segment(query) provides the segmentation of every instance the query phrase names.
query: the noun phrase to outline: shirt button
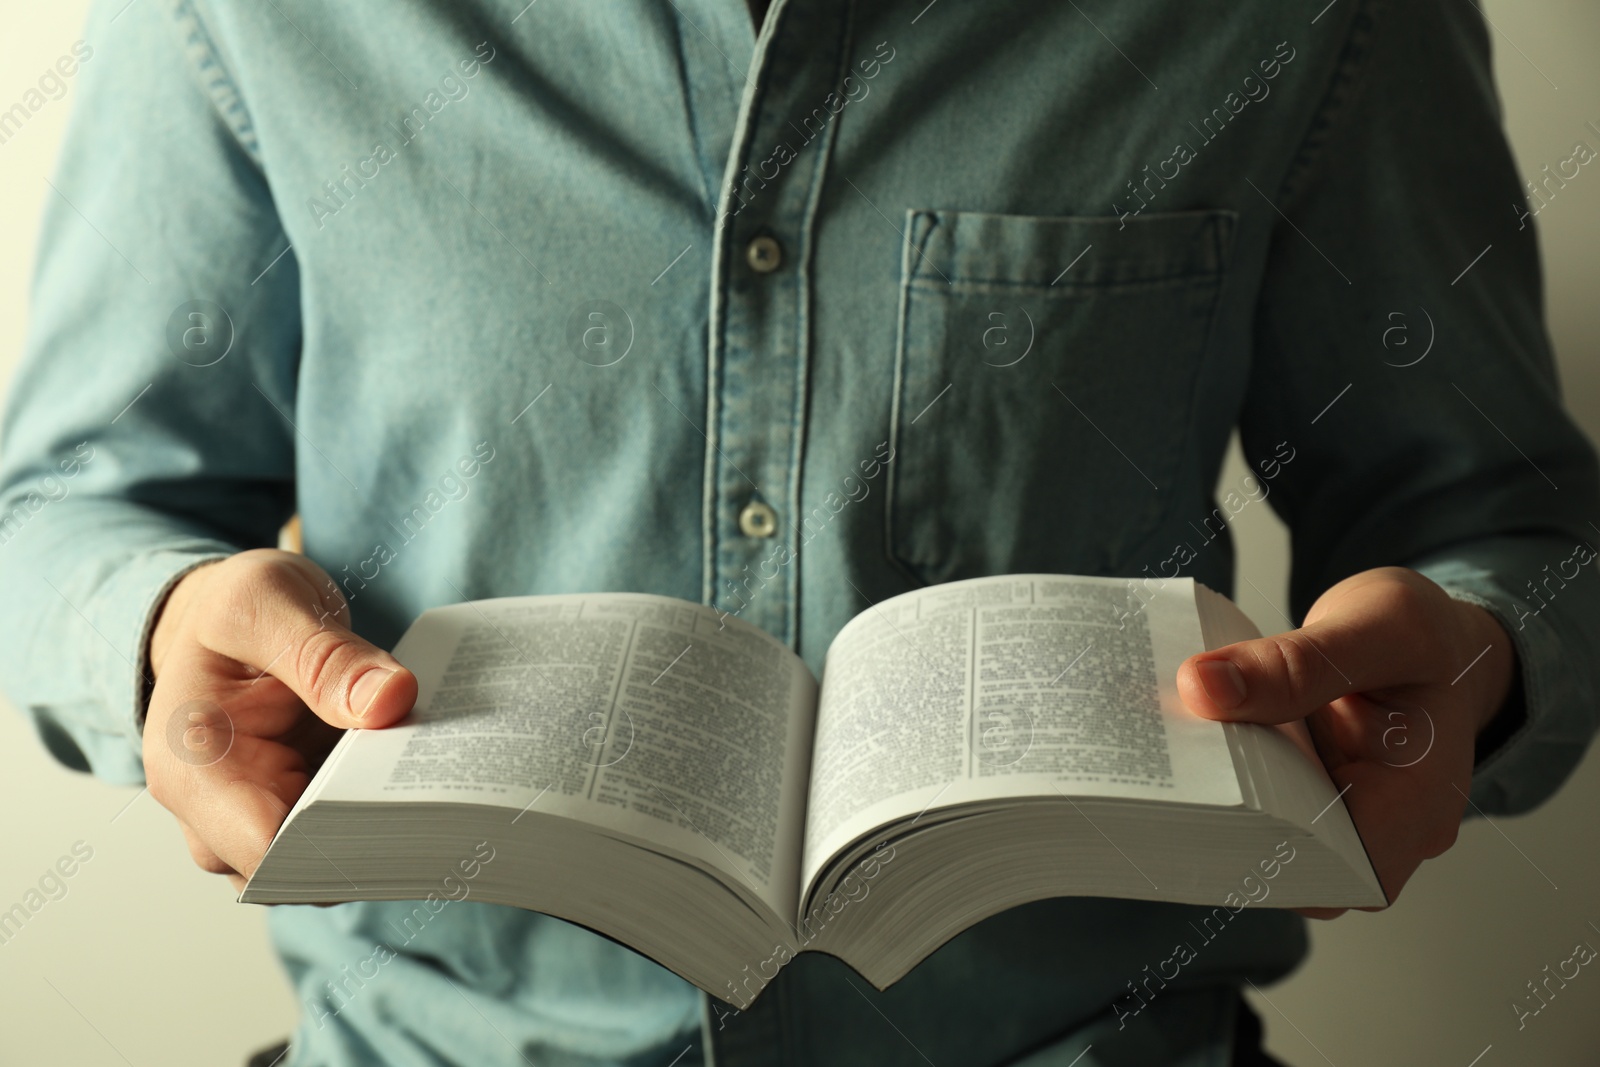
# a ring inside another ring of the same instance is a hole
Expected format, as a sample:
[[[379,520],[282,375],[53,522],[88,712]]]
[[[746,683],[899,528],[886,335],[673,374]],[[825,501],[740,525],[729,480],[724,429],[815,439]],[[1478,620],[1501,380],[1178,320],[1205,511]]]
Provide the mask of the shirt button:
[[[763,538],[770,537],[777,531],[777,517],[775,511],[767,504],[758,500],[749,503],[741,510],[738,519],[741,532],[747,536]]]
[[[774,237],[762,235],[751,240],[747,246],[746,255],[748,264],[753,271],[762,274],[772,273],[782,265],[782,246]]]

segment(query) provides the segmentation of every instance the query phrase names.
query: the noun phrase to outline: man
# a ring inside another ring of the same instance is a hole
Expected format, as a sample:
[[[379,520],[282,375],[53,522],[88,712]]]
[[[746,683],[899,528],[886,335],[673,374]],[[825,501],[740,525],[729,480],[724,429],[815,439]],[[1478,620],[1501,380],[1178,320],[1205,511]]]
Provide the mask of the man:
[[[44,235],[28,360],[13,388],[0,483],[10,513],[65,456],[79,456],[68,494],[31,509],[1,556],[5,685],[58,759],[116,782],[145,781],[179,820],[196,863],[241,885],[327,745],[327,727],[385,727],[410,708],[416,681],[383,651],[423,609],[468,597],[589,590],[653,591],[708,603],[773,632],[818,670],[829,639],[855,613],[918,584],[1019,571],[1195,578],[1231,589],[1230,504],[1211,499],[1229,431],[1238,425],[1257,489],[1293,527],[1295,632],[1192,659],[1178,681],[1196,714],[1267,721],[1308,716],[1389,893],[1452,841],[1468,796],[1484,812],[1526,811],[1558,787],[1593,733],[1600,623],[1588,545],[1599,498],[1594,454],[1559,406],[1540,310],[1537,247],[1498,119],[1482,17],[1459,3],[1036,5],[777,0],[758,28],[739,0],[377,6],[101,2]],[[396,944],[393,903],[273,909],[272,932],[305,1009],[287,1064],[1196,1064],[1261,1062],[1237,988],[1283,976],[1306,952],[1300,918],[1249,907],[1158,995],[1128,999],[1146,965],[1170,956],[1194,909],[1129,901],[1063,899],[1012,910],[967,931],[881,995],[829,957],[801,956],[744,1012],[731,1011],[629,950],[553,918],[466,900]],[[236,734],[225,758],[198,766],[171,739],[193,701],[222,706]],[[1421,761],[1395,758],[1386,708],[1425,707],[1437,735]],[[307,559],[266,548],[298,509]]]

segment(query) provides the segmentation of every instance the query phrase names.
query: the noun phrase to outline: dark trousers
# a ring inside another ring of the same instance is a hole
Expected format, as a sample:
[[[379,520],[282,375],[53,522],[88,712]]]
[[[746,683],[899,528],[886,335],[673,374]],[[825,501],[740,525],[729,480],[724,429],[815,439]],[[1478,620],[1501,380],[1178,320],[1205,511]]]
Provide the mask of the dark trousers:
[[[1242,995],[1238,998],[1237,1005],[1235,1047],[1230,1067],[1288,1067],[1267,1053],[1262,1047],[1263,1031],[1261,1021]]]

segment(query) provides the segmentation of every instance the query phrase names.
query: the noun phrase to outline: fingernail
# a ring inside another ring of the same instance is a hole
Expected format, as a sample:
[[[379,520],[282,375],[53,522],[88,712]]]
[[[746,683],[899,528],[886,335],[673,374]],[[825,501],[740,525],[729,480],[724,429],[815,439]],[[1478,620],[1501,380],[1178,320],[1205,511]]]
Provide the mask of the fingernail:
[[[1243,703],[1247,694],[1243,675],[1232,662],[1227,660],[1205,660],[1198,663],[1197,668],[1208,697],[1219,710],[1230,710]]]
[[[356,717],[363,717],[369,712],[374,701],[384,684],[395,672],[389,669],[375,667],[368,670],[359,677],[352,689],[350,697],[351,710]]]

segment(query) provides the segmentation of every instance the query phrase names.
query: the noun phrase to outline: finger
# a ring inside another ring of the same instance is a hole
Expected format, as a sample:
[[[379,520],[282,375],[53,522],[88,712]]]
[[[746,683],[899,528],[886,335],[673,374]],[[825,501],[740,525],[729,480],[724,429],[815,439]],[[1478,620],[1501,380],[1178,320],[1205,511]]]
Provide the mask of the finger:
[[[245,779],[237,779],[205,791],[203,803],[194,808],[190,816],[196,832],[232,871],[247,878],[253,874],[291,807],[271,790],[256,782]]]
[[[147,736],[145,758],[150,794],[180,820],[195,863],[214,873],[234,872],[248,877],[257,866],[291,806],[309,782],[302,755],[281,744],[242,733],[234,737],[226,754],[214,763],[190,764]]]
[[[1347,788],[1342,798],[1389,902],[1394,903],[1407,883],[1426,859],[1436,857],[1451,847],[1456,839],[1466,799],[1454,791],[1423,775],[1370,763],[1353,763],[1333,776],[1336,785]]]
[[[1444,624],[1441,602],[1424,587],[1377,572],[1365,572],[1358,583],[1333,587],[1318,603],[1306,625],[1286,633],[1237,643],[1191,657],[1179,668],[1178,687],[1185,704],[1196,714],[1213,719],[1275,723],[1299,720],[1340,697],[1425,681],[1438,674],[1441,649],[1437,634]]]
[[[247,553],[229,563],[237,570],[226,583],[211,582],[212,595],[221,598],[202,612],[196,636],[207,649],[264,671],[282,682],[321,719],[339,728],[387,726],[406,716],[416,701],[417,679],[388,653],[353,633],[348,626],[348,611],[329,578],[310,561],[286,552]]]
[[[196,865],[202,870],[212,874],[237,875],[236,871],[219,857],[187,823],[179,818],[178,823],[183,834],[191,857]]]
[[[1393,725],[1397,717],[1410,723],[1406,714],[1378,705],[1358,693],[1337,699],[1304,719],[1316,753],[1330,773],[1356,761],[1378,761],[1392,767],[1401,767],[1412,753],[1401,751],[1409,739],[1404,728]],[[1416,734],[1419,749],[1425,748],[1431,743],[1419,725]]]

